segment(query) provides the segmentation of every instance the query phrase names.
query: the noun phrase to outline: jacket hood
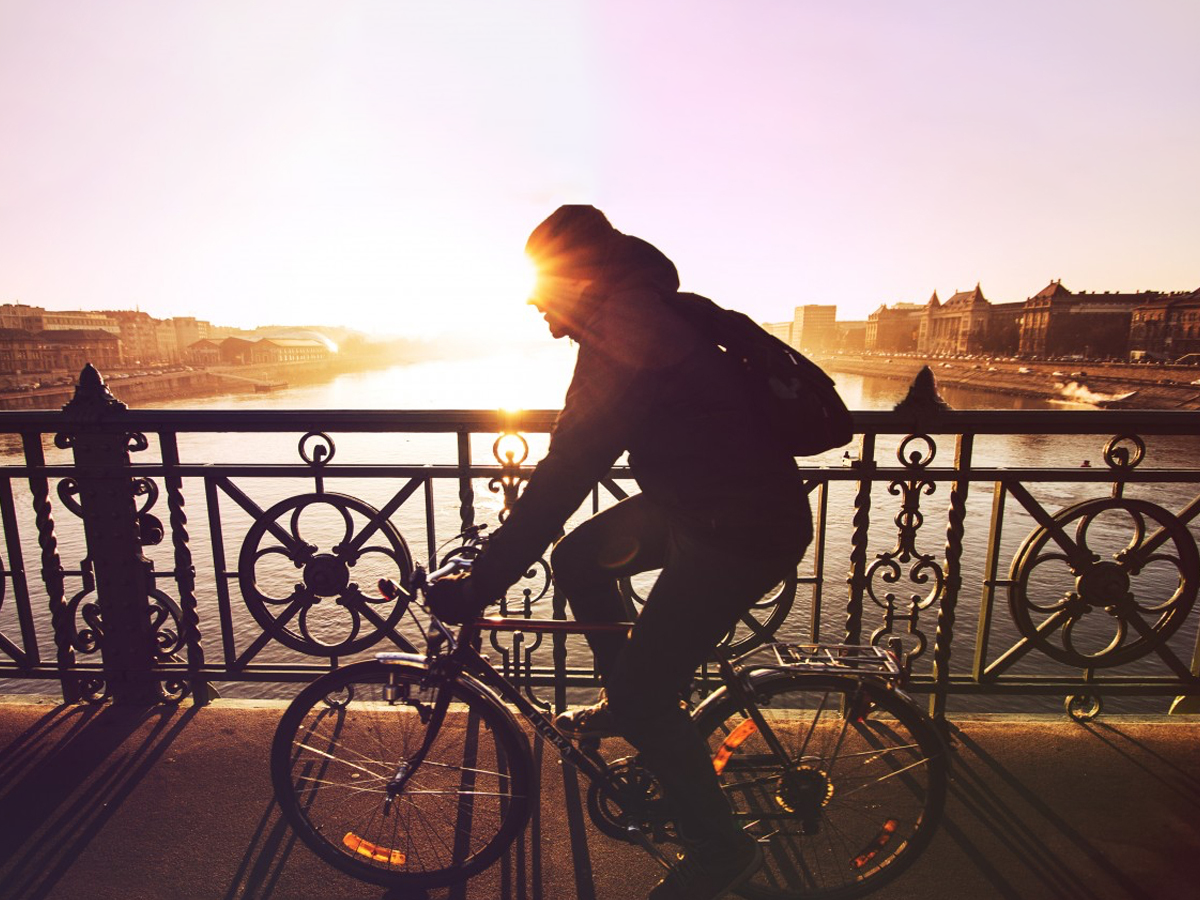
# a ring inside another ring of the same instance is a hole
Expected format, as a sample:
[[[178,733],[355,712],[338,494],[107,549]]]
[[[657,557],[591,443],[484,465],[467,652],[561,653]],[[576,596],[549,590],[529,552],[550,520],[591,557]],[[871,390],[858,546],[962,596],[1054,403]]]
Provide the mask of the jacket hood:
[[[544,273],[594,280],[600,293],[637,286],[647,286],[657,290],[675,292],[680,285],[676,266],[659,250],[647,241],[622,233],[613,227],[603,212],[591,205],[563,205],[535,228],[527,240],[525,251]]]
[[[645,240],[619,233],[599,280],[604,290],[611,291],[640,286],[649,287],[659,291],[673,293],[679,290],[680,284],[677,268],[672,261],[656,247]]]

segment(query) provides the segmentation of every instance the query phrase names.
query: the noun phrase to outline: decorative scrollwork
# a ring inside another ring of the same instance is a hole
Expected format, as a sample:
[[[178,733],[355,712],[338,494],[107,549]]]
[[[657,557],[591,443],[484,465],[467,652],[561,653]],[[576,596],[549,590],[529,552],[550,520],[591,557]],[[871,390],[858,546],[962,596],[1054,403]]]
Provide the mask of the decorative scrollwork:
[[[1009,591],[1010,612],[1022,635],[1049,657],[1065,664],[1084,668],[1117,666],[1141,657],[1164,644],[1183,623],[1195,603],[1200,577],[1200,554],[1186,525],[1165,509],[1146,501],[1118,497],[1086,501],[1062,510],[1028,536],[1013,560]]]
[[[100,605],[93,599],[87,599],[94,594],[94,581],[85,574],[85,583],[83,589],[76,593],[66,605],[67,613],[67,621],[71,624],[72,630],[70,637],[71,646],[77,653],[88,654],[96,653],[103,646],[104,628]],[[84,627],[78,627],[81,620]]]
[[[145,434],[138,432],[132,432],[127,435],[126,448],[129,452],[140,452],[149,449],[149,441]]]
[[[161,543],[165,536],[165,529],[160,519],[148,511],[157,503],[159,496],[159,489],[156,483],[148,478],[137,478],[132,481],[134,498],[144,495],[145,499],[135,513],[138,541],[143,546],[153,546]]]
[[[79,518],[83,516],[82,506],[77,498],[80,492],[78,482],[73,477],[64,477],[58,483],[56,491],[63,506]]]
[[[539,558],[520,578],[500,600],[500,615],[507,617],[515,615],[531,617],[533,604],[549,595],[552,579],[549,565],[544,558]],[[469,544],[451,549],[441,557],[438,565],[444,567],[456,560],[474,560],[482,553],[483,547],[478,544]],[[520,611],[514,611],[514,603],[520,603]]]
[[[163,694],[163,699],[170,702],[179,702],[187,698],[191,693],[191,687],[190,683],[186,678],[178,677],[164,679],[161,683]]]
[[[96,675],[80,676],[78,683],[82,701],[93,704],[101,704],[107,701],[112,694],[108,684],[103,677]]]
[[[921,434],[913,434],[906,437],[897,448],[896,454],[900,463],[908,469],[926,469],[933,461],[936,455],[936,444],[929,435]]]
[[[500,632],[492,631],[488,642],[501,656],[503,674],[522,690],[532,703],[549,712],[554,705],[540,697],[534,692],[530,677],[534,656],[543,644],[543,634],[537,633],[530,642],[524,632],[507,632],[509,644],[502,644]],[[550,567],[544,558],[539,558],[521,577],[500,600],[500,614],[505,617],[532,617],[534,604],[550,595],[552,581]],[[479,548],[470,548],[477,553]]]
[[[505,616],[518,615],[530,618],[533,614],[532,605],[549,596],[552,583],[551,571],[548,562],[543,558],[539,558],[520,578],[501,599],[500,614]]]
[[[176,660],[184,644],[182,636],[182,610],[176,601],[160,590],[152,589],[149,596],[149,610],[151,629],[154,639],[156,659],[160,662]]]
[[[1131,470],[1143,461],[1146,451],[1146,444],[1140,436],[1134,435],[1118,435],[1109,440],[1103,450],[1103,457],[1107,465],[1112,469],[1126,472]],[[1132,447],[1125,445],[1130,443]]]
[[[333,440],[326,434],[322,432],[308,432],[298,441],[298,452],[304,462],[315,468],[319,468],[325,466],[335,457],[336,447]],[[309,446],[310,442],[317,442],[315,447],[309,452]]]
[[[146,546],[159,544],[165,536],[165,529],[160,519],[148,512],[157,503],[159,496],[159,489],[156,483],[148,478],[140,477],[131,480],[133,498],[144,497],[135,513],[139,544]],[[57,493],[62,504],[76,516],[82,518],[84,514],[79,498],[80,490],[77,480],[71,477],[65,477],[58,482]]]
[[[138,515],[148,512],[157,502],[159,498],[159,488],[153,480],[143,477],[139,477],[132,480],[133,494],[135,498],[144,496],[145,500],[140,505],[137,510]]]
[[[865,580],[867,595],[876,606],[884,610],[884,623],[870,635],[871,644],[880,644],[887,638],[900,639],[905,648],[905,661],[909,663],[924,654],[928,641],[926,635],[918,629],[920,613],[936,605],[945,591],[945,570],[934,554],[920,552],[916,545],[917,536],[924,523],[924,515],[920,508],[920,497],[935,494],[936,482],[919,477],[936,458],[936,444],[929,435],[915,434],[904,438],[897,450],[897,459],[914,474],[910,480],[890,482],[887,493],[901,498],[901,507],[894,519],[897,530],[897,543],[891,550],[877,554],[876,559],[867,570]],[[903,638],[897,638],[897,623],[904,623]],[[897,587],[906,579],[911,588],[906,592]]]
[[[489,644],[500,654],[502,674],[525,693],[533,703],[549,712],[553,705],[534,694],[529,679],[534,654],[542,645],[543,639],[541,633],[535,634],[532,642],[527,642],[525,633],[517,631],[504,632],[509,641],[508,645],[502,642],[500,632],[493,630],[489,637]],[[519,616],[532,617],[532,605],[550,594],[551,578],[549,564],[541,558],[522,574],[521,578],[500,600],[500,614],[505,617]],[[483,550],[477,543],[455,548],[444,555],[438,564],[443,567],[455,560],[475,560]],[[520,610],[514,610],[514,604],[520,604]]]
[[[388,520],[380,518],[379,511],[355,497],[331,493],[299,495],[277,503],[258,518],[248,532],[240,552],[238,574],[243,597],[254,619],[274,638],[289,647],[312,655],[337,656],[362,651],[393,631],[407,604],[366,594],[353,579],[360,574],[370,591],[381,576],[406,583],[412,571],[412,559],[405,541]],[[312,543],[304,537],[308,513],[321,520],[312,527]],[[383,543],[365,546],[367,540],[379,536]],[[301,581],[295,581],[295,570],[301,570]],[[322,551],[321,542],[330,548]]]
[[[492,450],[494,457],[501,467],[501,475],[493,478],[487,483],[490,492],[503,494],[504,503],[498,517],[502,523],[506,519],[519,496],[522,486],[527,479],[522,467],[530,452],[529,444],[521,434],[509,431],[501,433],[494,442]],[[516,450],[511,446],[516,443]]]

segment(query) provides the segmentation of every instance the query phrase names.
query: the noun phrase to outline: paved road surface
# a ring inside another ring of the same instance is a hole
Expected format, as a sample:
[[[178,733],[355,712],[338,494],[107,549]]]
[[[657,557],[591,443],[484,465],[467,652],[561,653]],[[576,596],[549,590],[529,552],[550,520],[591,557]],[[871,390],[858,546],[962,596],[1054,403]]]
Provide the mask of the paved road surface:
[[[540,752],[544,789],[527,836],[507,858],[463,889],[400,896],[349,879],[320,862],[291,836],[271,798],[266,753],[281,707],[220,701],[211,708],[138,711],[0,703],[0,899],[5,900],[300,900],[332,898],[385,900],[625,900],[642,897],[657,878],[656,865],[638,849],[608,841],[591,826],[571,772]],[[896,885],[874,895],[882,900],[1031,900],[1192,900],[1200,895],[1200,722],[1104,722],[1083,726],[1063,720],[967,720],[956,723],[956,765],[946,819],[931,849]]]

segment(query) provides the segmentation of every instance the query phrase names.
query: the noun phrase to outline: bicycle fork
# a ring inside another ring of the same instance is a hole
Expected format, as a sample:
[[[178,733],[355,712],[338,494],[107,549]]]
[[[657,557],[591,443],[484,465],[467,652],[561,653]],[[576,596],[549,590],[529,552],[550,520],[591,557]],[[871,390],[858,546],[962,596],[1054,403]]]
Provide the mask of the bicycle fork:
[[[383,814],[387,816],[396,797],[400,795],[411,778],[422,764],[439,732],[449,706],[450,698],[450,691],[440,688],[436,693],[421,745],[415,754],[398,762],[395,773],[385,786],[385,795]],[[402,699],[399,695],[400,688],[393,675],[389,675],[388,683],[384,687],[384,698],[390,705]],[[424,719],[426,714],[418,704],[418,711]]]

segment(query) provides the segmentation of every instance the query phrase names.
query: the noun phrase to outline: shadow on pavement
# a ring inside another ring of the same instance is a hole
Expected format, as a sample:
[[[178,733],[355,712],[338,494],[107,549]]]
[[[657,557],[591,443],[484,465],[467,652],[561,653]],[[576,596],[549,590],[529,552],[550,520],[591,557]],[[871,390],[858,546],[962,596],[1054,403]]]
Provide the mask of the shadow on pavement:
[[[114,707],[61,706],[51,710],[8,744],[0,754],[0,881],[4,886],[4,895],[35,900],[48,896],[54,886],[117,811],[195,713],[190,709],[181,713],[177,708],[129,709]],[[142,730],[147,733],[131,743],[130,738]]]

